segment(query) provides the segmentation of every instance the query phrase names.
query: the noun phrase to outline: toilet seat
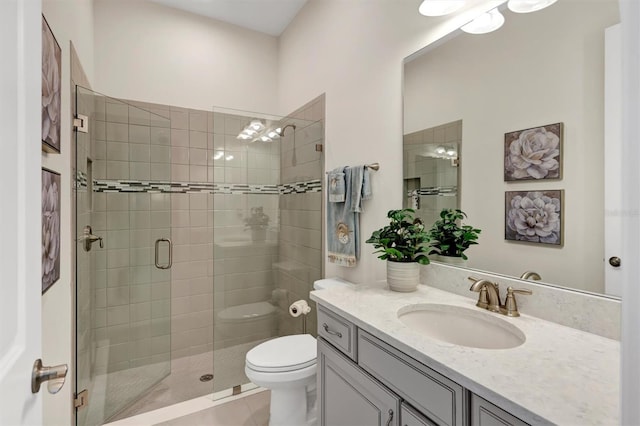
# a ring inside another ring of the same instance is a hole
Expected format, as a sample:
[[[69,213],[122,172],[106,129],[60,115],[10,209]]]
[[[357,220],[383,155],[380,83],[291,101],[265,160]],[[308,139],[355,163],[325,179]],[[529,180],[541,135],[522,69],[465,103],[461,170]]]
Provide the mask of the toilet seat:
[[[312,336],[308,334],[295,335],[285,336],[270,340],[259,345],[250,350],[246,356],[246,367],[255,371],[270,373],[287,372],[299,370],[315,365],[317,356],[317,350],[316,339]]]

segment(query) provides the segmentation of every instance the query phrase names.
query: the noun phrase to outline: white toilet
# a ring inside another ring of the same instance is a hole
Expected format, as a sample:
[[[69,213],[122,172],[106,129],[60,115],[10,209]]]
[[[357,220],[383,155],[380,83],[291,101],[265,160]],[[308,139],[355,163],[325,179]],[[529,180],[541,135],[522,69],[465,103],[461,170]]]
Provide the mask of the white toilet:
[[[316,424],[316,368],[317,350],[316,339],[308,334],[302,334],[279,337],[260,344],[249,351],[246,356],[245,374],[254,384],[271,390],[270,417],[269,426],[312,426]],[[314,289],[319,290],[334,286],[348,286],[353,284],[337,279],[324,279],[314,282]]]

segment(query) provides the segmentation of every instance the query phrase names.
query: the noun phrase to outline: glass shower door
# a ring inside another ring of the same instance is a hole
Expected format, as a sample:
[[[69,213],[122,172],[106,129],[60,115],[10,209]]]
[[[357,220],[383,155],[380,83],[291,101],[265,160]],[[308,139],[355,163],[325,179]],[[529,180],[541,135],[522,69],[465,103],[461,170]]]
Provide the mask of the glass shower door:
[[[322,156],[316,145],[323,143],[322,123],[296,118],[218,108],[213,109],[214,150],[212,154],[214,194],[213,198],[214,250],[214,336],[213,341],[214,399],[224,398],[235,392],[248,390],[253,386],[244,373],[246,353],[257,345],[276,337],[303,332],[303,318],[293,318],[288,311],[289,305],[299,299],[308,300],[313,281],[321,277],[321,254]],[[315,312],[308,316],[308,331],[313,332],[315,328]]]
[[[88,404],[78,409],[76,419],[77,425],[94,425],[103,424],[129,406],[171,372],[171,224],[169,119],[77,86],[76,91],[76,115],[88,117],[88,132],[77,131],[75,148],[76,243],[76,394],[88,391]]]

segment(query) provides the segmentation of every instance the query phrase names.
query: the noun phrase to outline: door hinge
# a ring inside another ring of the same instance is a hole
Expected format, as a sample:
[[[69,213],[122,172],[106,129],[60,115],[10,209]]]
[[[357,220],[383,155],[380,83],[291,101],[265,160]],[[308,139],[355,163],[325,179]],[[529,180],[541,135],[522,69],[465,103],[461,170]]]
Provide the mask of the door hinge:
[[[76,115],[73,121],[73,125],[75,130],[79,132],[86,133],[90,132],[89,131],[89,123],[88,116],[79,114],[76,114]]]
[[[77,411],[78,410],[85,407],[88,403],[89,401],[88,390],[85,389],[75,395],[74,403],[74,407]]]

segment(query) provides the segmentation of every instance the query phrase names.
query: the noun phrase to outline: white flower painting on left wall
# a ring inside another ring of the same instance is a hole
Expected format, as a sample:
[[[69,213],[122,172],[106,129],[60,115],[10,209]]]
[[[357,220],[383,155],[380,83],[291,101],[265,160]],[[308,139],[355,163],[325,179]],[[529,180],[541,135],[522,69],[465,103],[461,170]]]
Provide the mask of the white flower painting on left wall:
[[[42,293],[48,290],[60,277],[60,205],[61,201],[60,194],[61,175],[57,173],[43,168],[42,171],[42,277]]]
[[[61,107],[61,49],[56,40],[46,20],[43,15],[42,20],[42,150],[49,152],[60,153],[61,143],[61,123],[60,119]]]

